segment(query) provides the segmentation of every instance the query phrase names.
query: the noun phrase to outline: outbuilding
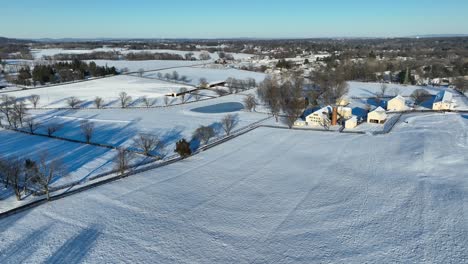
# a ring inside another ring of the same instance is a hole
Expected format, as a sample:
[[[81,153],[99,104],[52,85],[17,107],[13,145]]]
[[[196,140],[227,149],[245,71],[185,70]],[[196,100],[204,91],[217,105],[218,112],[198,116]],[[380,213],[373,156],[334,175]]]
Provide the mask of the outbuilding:
[[[356,127],[357,125],[357,116],[353,115],[353,116],[345,121],[345,128],[347,129],[351,129]]]
[[[406,101],[406,99],[400,95],[397,95],[397,96],[393,98],[387,102],[387,110],[390,111],[403,111],[407,110]]]
[[[383,108],[379,106],[379,107],[372,111],[373,112],[368,113],[367,122],[370,123],[383,124],[387,120],[387,116],[386,112]]]
[[[450,110],[454,108],[456,106],[455,105],[453,101],[453,94],[449,92],[444,90],[440,92],[439,92],[435,98],[432,108],[434,110]]]

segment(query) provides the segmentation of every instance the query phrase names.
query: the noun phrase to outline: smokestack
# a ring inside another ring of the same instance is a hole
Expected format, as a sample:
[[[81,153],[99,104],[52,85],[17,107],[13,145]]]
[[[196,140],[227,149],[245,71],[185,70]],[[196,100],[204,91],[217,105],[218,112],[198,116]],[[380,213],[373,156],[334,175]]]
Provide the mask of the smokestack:
[[[337,125],[337,108],[335,105],[332,110],[332,116],[331,125]]]

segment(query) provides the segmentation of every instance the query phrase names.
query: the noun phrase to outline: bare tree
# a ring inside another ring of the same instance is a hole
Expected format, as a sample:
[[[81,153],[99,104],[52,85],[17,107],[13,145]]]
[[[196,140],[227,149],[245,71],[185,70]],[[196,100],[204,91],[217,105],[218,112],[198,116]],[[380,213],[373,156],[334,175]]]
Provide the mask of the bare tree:
[[[99,97],[95,97],[94,101],[93,102],[96,108],[100,109],[101,108],[102,108],[104,103],[103,98]]]
[[[169,96],[165,96],[164,98],[164,102],[165,106],[168,106],[170,104],[170,100]]]
[[[272,116],[274,116],[278,123],[279,114],[281,109],[281,90],[279,82],[276,78],[267,77],[260,85],[257,90],[257,94],[260,99],[265,103],[270,112]]]
[[[334,70],[323,69],[313,72],[311,78],[316,86],[318,86],[320,96],[323,100],[325,104],[331,105],[335,104],[337,99],[341,98],[348,93],[349,87],[345,79],[342,71],[338,69]]]
[[[160,72],[157,73],[157,78],[159,79],[163,79],[163,74]]]
[[[431,97],[430,93],[424,89],[417,89],[411,94],[411,98],[414,100],[415,104],[420,104],[430,99]]]
[[[199,59],[202,60],[210,60],[211,58],[210,54],[206,51],[201,51],[201,53],[199,55]]]
[[[19,101],[17,100],[14,104],[13,113],[18,121],[19,121],[19,126],[22,126],[24,117],[27,115],[27,111],[25,103],[23,101]]]
[[[236,115],[228,114],[221,120],[221,124],[223,129],[227,135],[231,135],[230,134],[232,130],[238,123],[238,118]]]
[[[13,189],[17,200],[20,201],[22,197],[21,198],[22,188],[22,183],[23,177],[22,179],[23,164],[21,160],[17,158],[9,158],[0,160],[0,178],[3,178],[5,184],[11,186]]]
[[[86,140],[86,144],[87,142],[89,144],[94,132],[94,123],[90,122],[86,120],[84,121],[82,121],[80,125],[80,128]]]
[[[455,79],[453,83],[455,87],[459,92],[464,93],[468,91],[468,80],[467,80],[462,77],[459,77]]]
[[[34,135],[35,129],[36,131],[39,125],[34,119],[35,118],[29,117],[28,116],[25,120],[25,122],[29,129],[29,131],[32,135],[33,133]]]
[[[116,156],[114,161],[115,163],[115,168],[118,172],[121,175],[125,174],[126,171],[130,169],[130,164],[134,156],[133,157],[133,153],[126,149],[121,148],[117,150],[118,152]]]
[[[283,118],[283,122],[290,128],[292,128],[296,120],[299,118],[303,111],[305,106],[304,100],[299,98],[290,98],[290,99],[286,101],[283,105],[283,112],[285,113],[285,117]]]
[[[71,97],[67,99],[67,104],[72,108],[76,108],[83,102],[76,97],[74,96]]]
[[[228,94],[229,92],[223,89],[216,88],[215,90],[214,88],[214,91],[217,95],[221,97],[222,96],[224,96]]]
[[[382,83],[380,86],[380,95],[381,97],[385,97],[386,96],[386,92],[388,87],[385,83]]]
[[[255,110],[257,103],[254,95],[252,94],[248,94],[244,99],[244,104],[245,108],[249,111],[255,111]]]
[[[194,97],[195,100],[198,101],[201,99],[201,95],[199,91],[200,90],[193,90],[192,93]]]
[[[199,79],[199,87],[202,88],[208,88],[208,84],[207,79],[202,77],[202,78]]]
[[[142,98],[141,96],[141,99],[144,105],[148,108],[152,107],[153,106],[157,103],[157,99],[156,98],[152,99],[148,98],[147,96],[143,96]]]
[[[131,101],[132,101],[132,97],[130,96],[125,92],[121,92],[119,95],[119,97],[122,109],[123,108],[127,108]]]
[[[45,193],[48,201],[50,199],[50,185],[55,177],[63,176],[65,169],[63,163],[60,159],[55,159],[48,161],[48,155],[44,152],[40,157],[39,161],[37,164],[37,173],[33,179],[34,182],[38,184]]]
[[[36,107],[37,109],[37,106],[40,100],[40,96],[36,94],[32,94],[34,95],[31,95],[28,99],[35,109]]]
[[[183,105],[186,101],[187,96],[186,98],[186,96],[187,88],[183,87],[179,89],[179,91],[181,102]]]
[[[145,72],[143,68],[140,68],[138,71],[138,73],[139,77],[143,77],[144,72]]]
[[[10,127],[11,125],[12,127],[12,120],[13,110],[13,106],[17,98],[6,95],[2,95],[0,102],[0,113],[2,113],[5,117]]]
[[[193,135],[193,137],[199,139],[202,143],[203,144],[207,144],[211,138],[212,138],[215,136],[215,132],[213,128],[209,126],[199,126],[195,131]]]
[[[55,132],[56,132],[62,128],[62,125],[61,124],[53,123],[54,124],[49,124],[47,127],[47,133],[50,138]]]
[[[161,149],[162,143],[156,136],[144,134],[139,134],[137,138],[134,141],[135,146],[143,151],[144,155],[148,156],[150,155],[152,151],[159,150]]]
[[[172,79],[177,80],[175,81],[179,80],[179,75],[177,71],[173,71],[172,75]]]

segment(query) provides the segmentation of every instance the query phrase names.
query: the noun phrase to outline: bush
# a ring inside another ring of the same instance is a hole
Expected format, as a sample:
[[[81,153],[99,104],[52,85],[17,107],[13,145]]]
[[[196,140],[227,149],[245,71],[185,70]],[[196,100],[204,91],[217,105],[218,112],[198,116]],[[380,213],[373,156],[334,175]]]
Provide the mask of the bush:
[[[186,158],[190,156],[192,153],[191,148],[190,150],[190,145],[185,139],[181,139],[176,143],[176,147],[175,152],[179,154],[182,158]]]

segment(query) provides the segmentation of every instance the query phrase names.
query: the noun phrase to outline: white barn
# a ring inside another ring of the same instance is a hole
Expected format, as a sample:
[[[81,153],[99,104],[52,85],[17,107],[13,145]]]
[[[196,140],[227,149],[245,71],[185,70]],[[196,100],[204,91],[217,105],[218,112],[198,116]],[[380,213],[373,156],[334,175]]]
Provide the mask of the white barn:
[[[390,111],[403,111],[407,110],[406,101],[406,99],[400,95],[397,95],[397,96],[393,98],[387,102],[387,110]]]
[[[372,111],[373,112],[368,113],[367,122],[370,123],[383,124],[387,120],[387,116],[386,112],[383,108],[379,106],[379,107]]]
[[[454,108],[455,106],[455,104],[453,100],[453,94],[449,92],[444,90],[440,92],[439,92],[436,97],[433,103],[432,109],[435,110],[450,110]]]
[[[325,124],[328,124],[330,121],[329,117],[332,112],[332,108],[331,106],[327,106],[318,110],[307,116],[306,117],[306,124],[310,126],[321,126]]]

